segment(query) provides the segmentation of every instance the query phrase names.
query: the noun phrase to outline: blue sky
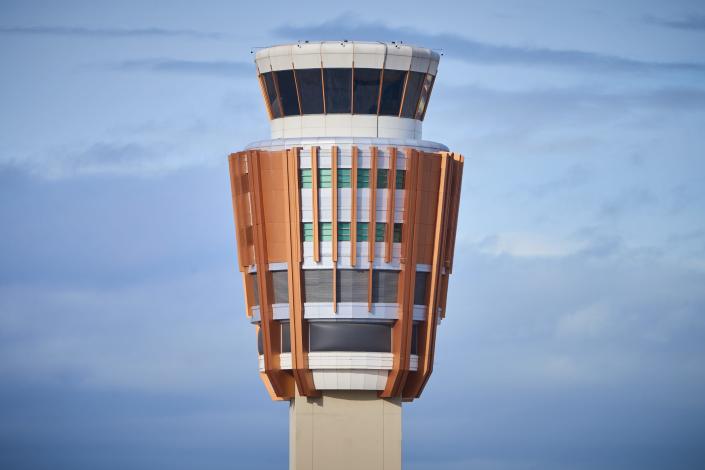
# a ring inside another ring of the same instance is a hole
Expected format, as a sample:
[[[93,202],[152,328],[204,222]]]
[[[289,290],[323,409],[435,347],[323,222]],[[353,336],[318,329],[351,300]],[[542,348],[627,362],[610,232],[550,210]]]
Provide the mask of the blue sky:
[[[238,4],[234,2],[0,2],[0,330],[0,467],[16,469],[285,468],[287,460],[287,406],[271,402],[257,376],[255,334],[245,318],[236,257],[226,155],[269,134],[250,52],[253,47],[301,39],[401,40],[445,51],[424,127],[424,135],[466,155],[458,244],[447,317],[439,331],[435,372],[421,399],[404,407],[404,460],[406,469],[689,469],[705,467],[705,53],[705,7],[699,2],[530,1],[355,3],[354,8],[337,2]]]

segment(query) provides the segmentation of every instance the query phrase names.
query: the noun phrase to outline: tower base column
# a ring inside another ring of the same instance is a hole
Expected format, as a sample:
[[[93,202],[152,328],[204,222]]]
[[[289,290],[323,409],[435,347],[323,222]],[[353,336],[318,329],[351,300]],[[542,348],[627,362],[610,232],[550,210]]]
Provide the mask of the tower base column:
[[[320,398],[306,398],[298,395],[290,401],[289,462],[289,470],[401,470],[401,399],[380,399],[375,391],[325,391]]]

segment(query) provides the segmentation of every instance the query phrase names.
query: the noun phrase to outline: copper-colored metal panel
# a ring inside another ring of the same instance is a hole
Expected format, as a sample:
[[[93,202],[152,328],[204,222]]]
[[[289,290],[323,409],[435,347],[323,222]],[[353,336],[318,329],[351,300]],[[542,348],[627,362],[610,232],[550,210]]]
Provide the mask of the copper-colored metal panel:
[[[333,272],[333,283],[332,287],[333,311],[337,314],[337,271],[338,249],[338,184],[337,180],[338,154],[338,146],[332,146],[331,152],[332,206],[332,250]]]
[[[385,242],[385,262],[390,263],[392,258],[393,238],[395,207],[396,181],[396,169],[397,151],[396,147],[391,147],[388,149],[389,155],[387,197],[387,212]]]
[[[315,388],[311,371],[307,367],[307,351],[304,344],[307,328],[303,315],[303,305],[301,295],[301,233],[299,226],[301,215],[299,189],[299,149],[295,148],[287,151],[284,175],[287,187],[286,200],[288,208],[287,217],[288,226],[287,235],[287,246],[289,250],[288,264],[289,300],[289,313],[290,323],[292,370],[300,396],[316,396],[318,392]]]
[[[376,206],[377,184],[377,162],[378,150],[376,146],[370,147],[371,159],[371,166],[370,170],[371,174],[370,183],[369,213],[368,218],[368,263],[369,267],[368,278],[368,312],[372,311],[372,291],[373,269],[373,265],[375,253],[376,235]]]
[[[262,200],[262,187],[260,163],[259,158],[260,152],[250,150],[247,154],[248,164],[248,174],[251,191],[253,207],[253,232],[255,240],[255,255],[257,267],[257,280],[260,300],[259,304],[261,321],[262,339],[264,350],[264,374],[268,380],[274,393],[280,398],[293,397],[293,382],[287,372],[281,370],[279,361],[280,347],[280,337],[277,333],[278,325],[274,319],[271,307],[272,301],[272,291],[270,283],[270,275],[267,259],[267,244],[266,239],[264,207]]]
[[[351,234],[351,239],[350,262],[351,266],[356,266],[357,229],[357,178],[358,156],[358,148],[355,146],[352,147],[351,184],[351,224],[350,228]]]
[[[410,365],[411,336],[413,325],[413,310],[416,273],[415,238],[416,216],[419,203],[418,199],[417,182],[423,176],[419,171],[419,153],[411,149],[406,150],[407,185],[405,192],[403,219],[404,223],[402,232],[400,280],[398,290],[398,318],[392,328],[392,338],[393,368],[389,373],[385,389],[380,393],[380,397],[394,397],[400,395],[408,376]]]
[[[420,329],[421,336],[419,343],[419,365],[416,373],[410,374],[404,387],[403,396],[407,398],[418,397],[431,374],[433,366],[433,355],[435,344],[435,337],[438,316],[439,278],[441,272],[445,237],[443,232],[444,226],[447,222],[448,212],[448,178],[451,167],[448,163],[449,155],[445,152],[441,152],[441,159],[440,178],[437,199],[436,222],[435,226],[432,269],[430,279],[430,288],[429,303],[427,307],[426,321]]]
[[[312,191],[313,223],[313,234],[314,260],[319,263],[320,260],[320,245],[319,222],[319,213],[318,170],[318,147],[313,146],[310,151],[311,155]]]

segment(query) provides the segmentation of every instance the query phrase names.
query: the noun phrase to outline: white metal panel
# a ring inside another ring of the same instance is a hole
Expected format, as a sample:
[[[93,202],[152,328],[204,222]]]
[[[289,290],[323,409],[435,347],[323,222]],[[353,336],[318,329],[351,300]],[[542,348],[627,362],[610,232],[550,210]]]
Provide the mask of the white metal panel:
[[[353,62],[353,44],[349,42],[332,42],[325,42],[321,44],[321,53],[322,63],[324,68],[352,68]]]
[[[292,61],[295,69],[304,69],[317,68],[321,67],[321,43],[300,43],[293,47],[291,51]]]
[[[282,45],[280,46],[276,46],[269,48],[269,58],[271,63],[271,67],[273,71],[283,70],[287,70],[292,68],[291,52],[292,45]]]
[[[385,44],[379,43],[374,43],[354,42],[354,64],[355,68],[376,68],[380,69],[383,67],[385,58],[386,48]]]
[[[416,72],[427,73],[430,63],[431,52],[430,49],[424,48],[414,48],[411,63],[410,70]]]
[[[261,49],[256,52],[255,60],[257,68],[260,73],[266,73],[271,71],[271,64],[269,56],[269,49]]]
[[[390,44],[387,48],[387,53],[385,65],[385,69],[400,70],[408,70],[411,64],[413,49],[411,46],[396,44],[397,45]]]

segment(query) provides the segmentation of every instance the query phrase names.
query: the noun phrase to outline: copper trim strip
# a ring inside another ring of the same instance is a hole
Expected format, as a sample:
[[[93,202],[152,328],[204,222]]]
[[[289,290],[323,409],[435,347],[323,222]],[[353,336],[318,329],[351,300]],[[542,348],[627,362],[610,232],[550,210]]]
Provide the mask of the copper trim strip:
[[[390,263],[392,258],[395,208],[396,182],[396,169],[397,151],[396,147],[389,147],[389,153],[387,196],[387,212],[385,242],[385,262]]]
[[[370,180],[370,188],[368,224],[368,263],[369,267],[368,282],[368,312],[372,311],[372,295],[373,273],[373,264],[375,255],[376,237],[376,206],[377,184],[377,163],[378,150],[376,146],[371,146],[370,151],[371,158],[370,171],[371,175]]]
[[[320,245],[319,222],[319,194],[318,187],[319,189],[318,174],[318,152],[319,148],[313,145],[310,150],[311,156],[312,190],[313,224],[313,232],[314,262],[320,262]]]
[[[355,146],[352,147],[351,190],[351,239],[350,262],[351,266],[355,266],[357,255],[356,249],[357,239],[357,178],[358,156],[358,148]]]
[[[338,185],[337,181],[338,153],[338,146],[332,146],[331,151],[331,168],[332,212],[332,250],[333,272],[333,309],[334,313],[337,313],[337,272],[338,248]]]

